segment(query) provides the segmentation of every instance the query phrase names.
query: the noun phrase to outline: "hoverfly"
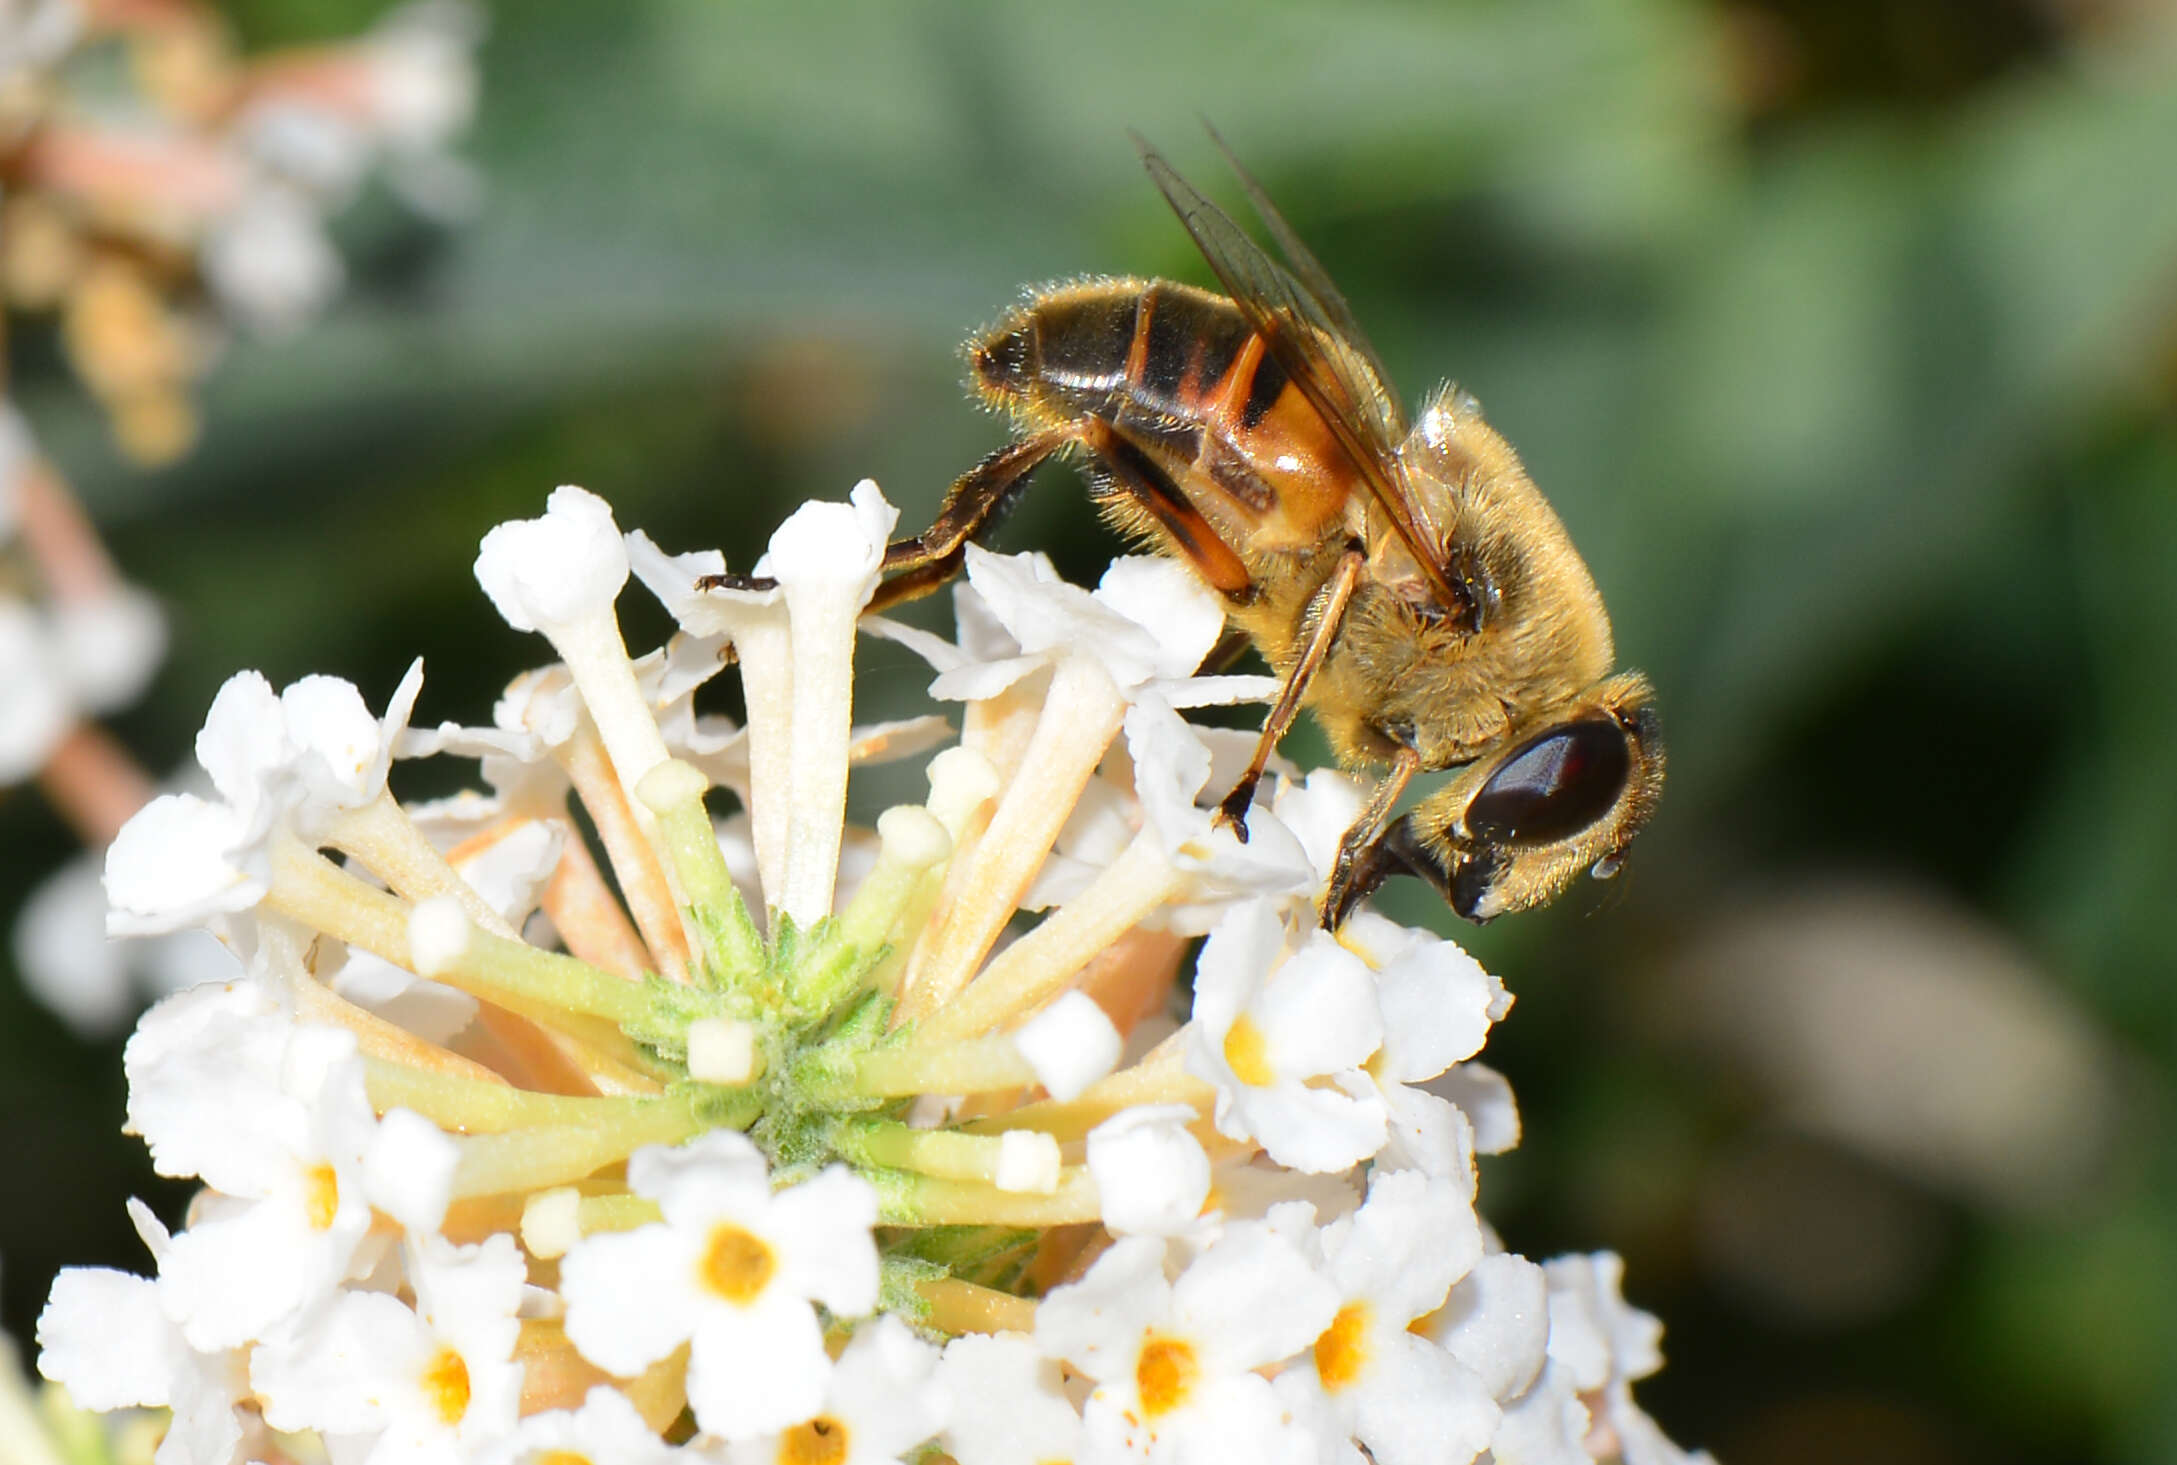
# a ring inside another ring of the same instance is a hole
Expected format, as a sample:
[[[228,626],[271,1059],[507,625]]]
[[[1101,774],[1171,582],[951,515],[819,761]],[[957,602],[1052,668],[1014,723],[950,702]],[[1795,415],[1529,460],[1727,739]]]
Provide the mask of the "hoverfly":
[[[1321,912],[1331,928],[1390,874],[1411,872],[1435,885],[1461,917],[1478,922],[1552,900],[1583,870],[1611,876],[1659,797],[1665,761],[1650,683],[1637,671],[1614,673],[1612,631],[1598,590],[1555,513],[1471,395],[1450,385],[1434,393],[1410,427],[1377,357],[1327,274],[1220,139],[1216,139],[1286,263],[1280,264],[1137,137],[1145,166],[1225,289],[1222,295],[1163,280],[1098,278],[1037,291],[967,347],[976,391],[1012,416],[1018,436],[955,482],[929,530],[888,550],[877,606],[922,595],[959,571],[966,547],[1054,454],[1082,456],[1104,516],[1123,532],[1181,559],[1225,598],[1229,626],[1250,638],[1283,680],[1250,764],[1219,810],[1238,836],[1263,767],[1303,706],[1315,715],[1345,767],[1389,766],[1343,843]],[[1458,770],[1447,784],[1392,820],[1408,782],[1423,770]]]

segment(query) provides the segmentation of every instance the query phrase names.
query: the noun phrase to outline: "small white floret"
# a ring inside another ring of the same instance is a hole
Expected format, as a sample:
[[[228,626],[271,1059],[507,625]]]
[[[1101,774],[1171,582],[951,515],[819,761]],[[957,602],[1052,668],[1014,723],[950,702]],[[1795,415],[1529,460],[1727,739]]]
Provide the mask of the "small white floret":
[[[560,1268],[567,1337],[584,1357],[613,1374],[632,1375],[689,1342],[688,1396],[701,1428],[716,1434],[742,1436],[782,1430],[819,1412],[832,1370],[815,1304],[840,1317],[863,1317],[878,1304],[879,1267],[872,1231],[878,1216],[876,1192],[869,1184],[836,1165],[802,1183],[774,1192],[761,1157],[744,1135],[714,1130],[678,1148],[640,1150],[629,1160],[629,1186],[658,1203],[664,1221],[627,1231],[589,1236],[569,1251]]]
[[[581,1193],[572,1186],[564,1186],[531,1195],[524,1204],[520,1225],[521,1240],[526,1250],[535,1257],[548,1260],[563,1256],[583,1238],[579,1213]]]
[[[443,1222],[461,1152],[453,1139],[431,1121],[411,1110],[395,1107],[384,1114],[373,1133],[363,1159],[362,1180],[371,1205],[414,1233],[435,1232]]]
[[[544,517],[502,523],[484,535],[475,564],[475,576],[502,616],[517,630],[536,631],[590,617],[608,608],[629,575],[628,553],[606,502],[581,488],[569,485],[553,490]]]
[[[760,1061],[756,1029],[748,1022],[724,1017],[709,1017],[692,1022],[687,1029],[687,1058],[690,1077],[702,1082],[729,1085],[745,1084],[757,1076]]]
[[[168,642],[166,618],[156,599],[135,587],[120,585],[94,597],[60,602],[53,608],[53,650],[60,668],[81,707],[92,712],[110,711],[132,702],[143,689],[163,657]]]
[[[107,851],[103,881],[110,907],[105,928],[113,936],[143,935],[178,930],[216,914],[250,909],[264,897],[268,887],[262,874],[235,863],[248,844],[248,831],[234,809],[190,794],[160,796],[126,822]]]
[[[953,1401],[943,1444],[960,1465],[1015,1465],[1021,1461],[1058,1461],[1079,1459],[1082,1427],[1079,1412],[1065,1393],[1062,1370],[1022,1335],[966,1333],[947,1343],[935,1377]]]
[[[43,621],[31,607],[15,601],[0,601],[0,782],[15,783],[34,775],[72,722],[72,711],[61,675],[52,658]]]
[[[426,978],[435,977],[449,970],[467,951],[474,928],[458,898],[452,895],[439,895],[419,902],[410,913],[408,934],[411,962],[416,973]]]
[[[949,858],[954,841],[943,823],[928,810],[917,805],[900,805],[886,810],[878,819],[877,826],[884,859],[910,869],[920,870],[930,868]]]
[[[1100,1213],[1107,1228],[1116,1234],[1179,1235],[1197,1222],[1211,1190],[1211,1167],[1206,1152],[1186,1127],[1199,1117],[1186,1105],[1145,1105],[1123,1110],[1091,1131],[1087,1141],[1087,1165],[1098,1187]]]
[[[643,774],[635,788],[636,797],[655,814],[663,815],[694,800],[700,800],[708,787],[708,781],[698,768],[678,759],[666,759]]]
[[[1070,1101],[1113,1070],[1122,1049],[1122,1037],[1099,1005],[1079,990],[1064,993],[1013,1033],[1015,1044],[1053,1098]]]
[[[1013,1193],[1051,1194],[1057,1190],[1061,1173],[1061,1150],[1055,1138],[1049,1134],[1033,1130],[1010,1130],[1000,1136],[999,1154],[992,1182],[997,1190]]]

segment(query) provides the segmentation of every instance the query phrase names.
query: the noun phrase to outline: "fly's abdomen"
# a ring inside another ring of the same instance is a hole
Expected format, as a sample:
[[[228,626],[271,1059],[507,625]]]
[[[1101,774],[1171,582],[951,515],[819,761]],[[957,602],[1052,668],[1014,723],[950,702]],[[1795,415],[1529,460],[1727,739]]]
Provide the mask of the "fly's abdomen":
[[[1240,410],[1235,426],[1258,424],[1285,386],[1284,374],[1257,348],[1249,349],[1254,333],[1228,300],[1168,282],[1111,280],[1066,287],[1036,298],[969,348],[977,386],[988,395],[1042,417],[1061,419],[1089,414],[1123,426],[1145,417],[1226,430],[1227,404],[1237,392]],[[1249,413],[1249,398],[1262,398]]]
[[[980,392],[1039,428],[1096,418],[1159,464],[1178,489],[1224,531],[1266,549],[1290,549],[1314,544],[1347,498],[1337,443],[1322,419],[1235,305],[1223,296],[1169,282],[1113,279],[1067,286],[1037,296],[969,347],[972,367]]]

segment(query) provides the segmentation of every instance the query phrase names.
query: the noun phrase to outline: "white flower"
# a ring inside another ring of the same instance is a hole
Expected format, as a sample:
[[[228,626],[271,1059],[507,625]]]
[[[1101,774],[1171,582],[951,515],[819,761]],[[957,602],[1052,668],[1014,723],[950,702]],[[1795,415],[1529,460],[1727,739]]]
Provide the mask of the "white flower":
[[[36,773],[75,718],[65,681],[52,657],[43,620],[33,608],[17,600],[0,600],[0,783],[17,783]]]
[[[372,716],[353,684],[334,677],[305,677],[276,695],[261,674],[240,672],[222,686],[196,739],[197,756],[220,798],[211,801],[190,793],[162,795],[128,821],[107,852],[105,886],[112,907],[107,928],[113,935],[137,935],[176,930],[218,914],[248,910],[264,897],[268,875],[267,837],[284,823],[306,839],[319,835],[342,813],[363,807],[382,795],[393,753],[421,687],[421,660],[411,664],[382,718]]]
[[[1409,1323],[1438,1309],[1452,1285],[1481,1255],[1480,1229],[1470,1203],[1454,1184],[1416,1172],[1378,1170],[1361,1210],[1320,1233],[1324,1273],[1340,1295],[1336,1316],[1301,1360],[1278,1376],[1281,1394],[1319,1392],[1339,1430],[1363,1443],[1379,1465],[1452,1465],[1472,1459],[1490,1444],[1500,1414],[1481,1378],[1445,1350],[1407,1330]]]
[[[1377,950],[1376,1000],[1382,1015],[1382,1049],[1365,1067],[1383,1099],[1389,1118],[1389,1141],[1381,1157],[1387,1163],[1418,1168],[1440,1175],[1457,1175],[1471,1191],[1472,1130],[1467,1119],[1450,1100],[1413,1085],[1435,1079],[1482,1048],[1490,1025],[1510,1007],[1511,998],[1500,982],[1454,942],[1400,928],[1401,941],[1386,962]],[[1360,945],[1390,924],[1375,917],[1344,937],[1349,945]]]
[[[109,906],[105,928],[111,936],[128,936],[175,932],[217,916],[250,909],[262,900],[268,888],[260,859],[254,858],[253,835],[245,819],[230,806],[189,794],[161,795],[127,821],[106,852],[103,885]]]
[[[838,872],[848,767],[851,761],[852,660],[857,621],[878,583],[882,556],[898,515],[872,481],[862,480],[850,491],[848,503],[806,503],[776,529],[754,574],[775,581],[775,588],[754,591],[697,589],[699,578],[724,571],[723,557],[714,553],[669,557],[639,534],[630,537],[629,552],[638,574],[690,636],[730,639],[739,657],[748,716],[749,802],[754,844],[766,902],[806,927],[831,914]]]
[[[468,127],[476,110],[478,83],[473,51],[481,38],[484,19],[474,6],[454,0],[414,0],[386,14],[364,43],[370,67],[372,117],[392,145],[405,150],[437,149]]]
[[[1042,1350],[1097,1382],[1084,1407],[1086,1456],[1093,1459],[1151,1458],[1179,1465],[1220,1465],[1224,1462],[1306,1462],[1316,1451],[1256,1368],[1288,1358],[1320,1334],[1336,1313],[1337,1296],[1291,1244],[1264,1226],[1233,1226],[1173,1283],[1165,1278],[1166,1242],[1144,1237],[1122,1238],[1103,1254],[1080,1282],[1054,1289],[1038,1308],[1035,1339]]]
[[[37,1328],[40,1374],[66,1388],[75,1407],[100,1412],[129,1408],[167,1408],[173,1416],[155,1456],[158,1465],[232,1465],[249,1445],[256,1454],[254,1415],[237,1412],[249,1395],[246,1355],[240,1350],[198,1351],[163,1313],[156,1281],[102,1268],[68,1268],[57,1274]],[[129,1201],[130,1214],[156,1263],[162,1265],[170,1246],[166,1230],[140,1201]]]
[[[631,1375],[686,1342],[693,1343],[687,1389],[699,1422],[706,1431],[733,1436],[776,1430],[811,1417],[822,1407],[829,1368],[814,1303],[842,1317],[863,1316],[876,1305],[875,1194],[865,1182],[837,1168],[774,1195],[760,1153],[742,1135],[717,1130],[675,1151],[642,1149],[629,1162],[630,1188],[658,1203],[666,1219],[631,1231],[588,1237],[567,1255],[560,1271],[568,1337],[585,1357],[614,1374]]]
[[[894,1465],[939,1431],[946,1419],[946,1392],[932,1381],[939,1355],[934,1347],[915,1338],[896,1318],[885,1316],[859,1329],[831,1372],[821,1412],[787,1430],[733,1442],[726,1455],[731,1465],[798,1465],[815,1460],[830,1465]]]
[[[1077,990],[1064,993],[1013,1032],[1014,1042],[1050,1095],[1061,1101],[1071,1100],[1110,1072],[1120,1056],[1123,1041],[1116,1027],[1094,999]]]
[[[1608,1252],[1556,1258],[1545,1264],[1549,1288],[1549,1367],[1544,1381],[1560,1372],[1593,1414],[1590,1428],[1614,1439],[1626,1465],[1681,1465],[1709,1459],[1703,1452],[1685,1452],[1669,1441],[1632,1399],[1631,1383],[1654,1373],[1662,1366],[1660,1321],[1625,1302],[1621,1289],[1623,1262]]]
[[[1194,891],[1183,907],[1187,921],[1169,923],[1188,934],[1204,932],[1237,900],[1259,896],[1285,896],[1312,902],[1324,880],[1302,843],[1262,801],[1251,806],[1247,818],[1248,840],[1242,844],[1232,830],[1214,824],[1214,811],[1201,805],[1212,775],[1212,750],[1202,734],[1159,700],[1145,699],[1128,708],[1124,726],[1133,766],[1134,786],[1145,822],[1157,831],[1168,859],[1193,876]]]
[[[1060,580],[1048,559],[1041,554],[997,555],[971,543],[966,548],[967,582],[956,594],[962,630],[958,645],[891,621],[871,620],[866,628],[913,648],[940,673],[929,692],[943,700],[985,700],[1062,657],[1083,656],[1097,661],[1123,693],[1147,692],[1172,707],[1190,707],[1261,699],[1277,690],[1274,678],[1193,675],[1223,630],[1224,614],[1220,599],[1184,567],[1159,556],[1115,560],[1094,594]]]
[[[1623,1261],[1610,1252],[1558,1257],[1545,1264],[1549,1287],[1550,1336],[1549,1357],[1567,1368],[1580,1391],[1586,1393],[1605,1388],[1615,1382],[1638,1380],[1661,1368],[1661,1323],[1652,1315],[1627,1305],[1621,1293]]]
[[[1590,1416],[1564,1366],[1552,1362],[1526,1394],[1507,1404],[1491,1449],[1496,1465],[1592,1465],[1596,1457],[1588,1448]]]
[[[77,705],[86,712],[101,713],[124,707],[140,694],[164,656],[167,644],[166,618],[155,598],[131,585],[114,585],[101,594],[57,600],[51,609],[52,653]]]
[[[1198,960],[1193,1023],[1188,1027],[1187,1069],[1217,1087],[1215,1122],[1221,1134],[1256,1141],[1279,1163],[1309,1171],[1341,1171],[1380,1150],[1386,1138],[1386,1106],[1360,1068],[1384,1041],[1367,965],[1328,934],[1311,928],[1297,951],[1285,954],[1286,926],[1276,906],[1259,900],[1238,907],[1213,931]]]
[[[275,696],[266,680],[256,672],[240,672],[221,687],[196,741],[197,757],[224,803],[239,816],[253,841],[285,818],[305,837],[320,832],[336,814],[365,806],[383,792],[393,753],[422,685],[422,663],[414,662],[397,687],[382,718],[372,715],[355,685],[337,677],[303,677]]]
[[[317,316],[339,295],[346,272],[315,205],[297,191],[277,185],[252,189],[239,204],[217,216],[201,247],[199,259],[205,282],[226,309],[253,330],[269,335],[290,335]]]
[[[135,1018],[146,1002],[205,982],[227,980],[238,973],[236,955],[202,930],[183,930],[139,941],[110,941],[105,932],[108,906],[97,859],[88,855],[69,861],[33,891],[20,912],[13,933],[13,950],[26,989],[77,1031],[91,1037],[111,1034]]]
[[[578,1409],[545,1411],[523,1418],[512,1435],[487,1444],[478,1458],[486,1465],[668,1465],[682,1457],[682,1452],[663,1443],[624,1395],[608,1384],[593,1386]]]
[[[1551,1328],[1548,1283],[1543,1267],[1510,1252],[1484,1256],[1452,1290],[1442,1307],[1428,1319],[1424,1333],[1479,1376],[1492,1397],[1505,1405],[1527,1393],[1546,1363]]]
[[[432,1235],[414,1239],[406,1250],[406,1271],[416,1299],[414,1309],[387,1293],[350,1291],[336,1298],[324,1315],[252,1352],[251,1377],[270,1425],[286,1431],[313,1429],[329,1436],[370,1437],[370,1449],[357,1457],[371,1465],[399,1465],[411,1461],[459,1461],[512,1432],[517,1421],[523,1370],[513,1357],[526,1269],[513,1238],[500,1233],[475,1246],[456,1246]]]
[[[1147,1105],[1124,1109],[1089,1132],[1086,1161],[1098,1187],[1101,1215],[1106,1227],[1116,1234],[1178,1235],[1194,1227],[1210,1193],[1211,1169],[1207,1155],[1186,1127],[1197,1115],[1185,1105]]]
[[[959,1465],[1017,1465],[1021,1462],[1072,1461],[1079,1455],[1082,1431],[1081,1414],[1065,1393],[1059,1364],[1039,1352],[1032,1341],[1021,1335],[967,1333],[947,1342],[935,1377],[951,1399],[951,1415],[941,1442]]]
[[[546,631],[608,612],[629,572],[628,556],[609,507],[602,499],[576,486],[564,485],[552,491],[544,517],[502,523],[484,535],[474,566],[476,578],[503,618],[517,631]]]
[[[197,1349],[218,1351],[262,1338],[361,1269],[371,1216],[362,1170],[374,1125],[350,1033],[294,1025],[255,984],[199,987],[165,1001],[147,1015],[124,1055],[130,1083],[128,1128],[145,1139],[159,1174],[202,1177],[215,1190],[202,1199],[195,1224],[175,1237],[162,1265],[160,1286],[165,1308]]]

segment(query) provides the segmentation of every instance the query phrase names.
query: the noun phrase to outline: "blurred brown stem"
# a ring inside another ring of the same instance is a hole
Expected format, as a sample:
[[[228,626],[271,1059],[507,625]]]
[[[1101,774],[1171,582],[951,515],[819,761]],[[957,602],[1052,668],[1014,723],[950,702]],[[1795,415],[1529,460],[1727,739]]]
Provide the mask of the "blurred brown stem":
[[[37,776],[42,791],[90,849],[102,849],[111,843],[123,824],[154,797],[156,787],[128,752],[101,727],[80,722],[60,741]]]

